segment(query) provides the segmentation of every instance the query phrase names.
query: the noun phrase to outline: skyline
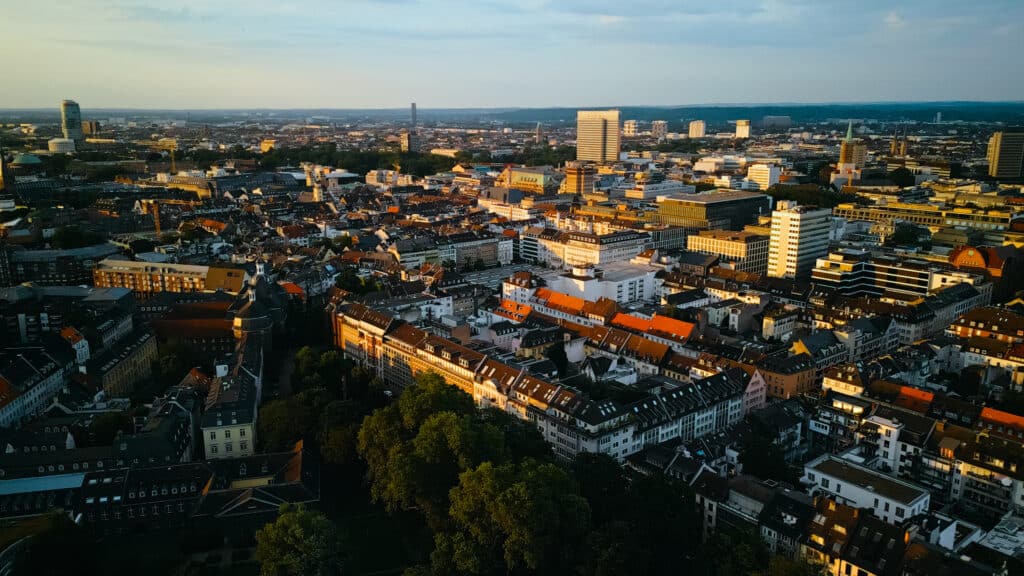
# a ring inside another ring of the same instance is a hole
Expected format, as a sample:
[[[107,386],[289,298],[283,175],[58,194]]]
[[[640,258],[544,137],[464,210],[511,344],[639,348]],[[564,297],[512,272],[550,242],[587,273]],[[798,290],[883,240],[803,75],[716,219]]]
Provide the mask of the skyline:
[[[951,1],[857,4],[795,0],[737,1],[714,7],[680,7],[665,0],[643,0],[626,5],[592,0],[511,2],[507,0],[421,2],[416,0],[348,1],[338,6],[319,0],[302,5],[230,0],[212,6],[197,0],[182,0],[170,7],[152,8],[134,0],[28,3],[0,23],[0,33],[22,48],[20,57],[39,64],[13,66],[1,109],[40,109],[61,98],[73,98],[88,108],[163,109],[394,109],[416,100],[425,108],[506,108],[731,105],[960,101],[1015,101],[1024,90],[1024,78],[1014,74],[1014,55],[1024,50],[1024,4],[994,0],[966,6]]]

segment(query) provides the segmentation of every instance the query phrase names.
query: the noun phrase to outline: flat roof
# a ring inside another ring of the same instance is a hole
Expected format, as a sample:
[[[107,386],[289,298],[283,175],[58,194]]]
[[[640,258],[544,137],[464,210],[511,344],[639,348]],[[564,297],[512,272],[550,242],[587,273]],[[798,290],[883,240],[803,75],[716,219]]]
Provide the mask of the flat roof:
[[[876,493],[891,500],[911,505],[921,497],[930,494],[925,490],[905,482],[894,479],[853,463],[830,457],[807,468],[816,472],[827,475],[870,492]]]
[[[81,487],[85,473],[79,473],[20,478],[0,481],[0,496],[46,491],[71,489]]]

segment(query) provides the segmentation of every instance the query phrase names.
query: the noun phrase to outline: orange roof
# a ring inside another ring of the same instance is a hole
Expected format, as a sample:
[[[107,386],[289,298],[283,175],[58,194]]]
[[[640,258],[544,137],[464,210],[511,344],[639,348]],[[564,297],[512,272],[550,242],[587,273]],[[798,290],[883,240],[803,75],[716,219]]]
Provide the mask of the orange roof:
[[[934,398],[934,394],[924,390],[901,385],[899,394],[893,403],[897,406],[902,408],[921,413],[926,413]]]
[[[79,342],[84,339],[84,336],[73,327],[64,327],[60,333],[61,337],[73,345],[77,344]]]
[[[553,291],[547,288],[540,288],[535,292],[535,296],[539,299],[546,301],[547,306],[578,315],[582,314],[585,302],[582,298],[575,297],[559,292]]]
[[[695,328],[694,324],[669,317],[656,314],[652,318],[651,325],[651,329],[660,334],[676,338],[689,339]]]
[[[653,333],[659,336],[679,340],[686,340],[691,337],[695,328],[694,324],[655,314],[650,320],[622,313],[618,313],[612,319],[610,324],[642,333]]]
[[[1006,412],[987,407],[982,409],[980,416],[981,420],[987,423],[995,424],[1020,430],[1024,430],[1024,417],[1019,416]]]
[[[305,295],[304,291],[301,287],[294,283],[290,282],[279,282],[279,285],[283,287],[288,294],[293,295],[304,297]]]
[[[7,379],[0,377],[0,407],[5,406],[19,396],[18,390],[13,387]]]
[[[617,313],[611,320],[612,325],[641,332],[647,332],[651,325],[651,321],[624,313]]]
[[[397,214],[400,210],[398,206],[389,206],[387,210],[388,213],[392,213]]]
[[[518,303],[511,300],[502,300],[499,306],[495,311],[495,314],[517,322],[521,322],[525,320],[532,311],[531,307],[527,305]]]

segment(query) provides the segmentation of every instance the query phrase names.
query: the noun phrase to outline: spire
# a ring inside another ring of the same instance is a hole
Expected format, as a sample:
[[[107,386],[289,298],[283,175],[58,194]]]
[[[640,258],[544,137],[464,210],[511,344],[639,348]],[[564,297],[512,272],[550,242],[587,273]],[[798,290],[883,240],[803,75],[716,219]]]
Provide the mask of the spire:
[[[845,140],[848,141],[852,141],[853,138],[852,133],[852,121],[853,120],[849,121],[848,128]]]

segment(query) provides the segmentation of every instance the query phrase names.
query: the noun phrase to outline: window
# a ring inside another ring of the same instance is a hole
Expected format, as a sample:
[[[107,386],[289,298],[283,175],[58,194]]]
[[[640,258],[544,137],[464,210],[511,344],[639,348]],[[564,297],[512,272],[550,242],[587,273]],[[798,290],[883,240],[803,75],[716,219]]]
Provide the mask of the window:
[[[241,441],[240,444],[240,450],[243,451],[244,451],[248,449],[248,443],[245,441]]]
[[[885,502],[884,505],[884,511],[887,512],[890,510],[890,504],[889,502]]]
[[[821,481],[821,483],[822,487],[827,489],[830,487],[830,483],[829,479],[825,478],[824,477]]]
[[[896,507],[895,513],[897,517],[901,518],[904,517],[904,509],[901,507]]]
[[[239,436],[244,438],[246,435],[246,431],[244,428],[240,428],[239,431]]]
[[[210,449],[211,454],[217,454],[218,452],[218,446],[216,445],[212,445],[211,444]]]
[[[224,435],[226,439],[230,439],[231,437],[231,431],[229,430],[225,430],[224,433]]]
[[[225,445],[225,451],[228,452],[232,452],[232,445],[233,444],[229,443]]]
[[[216,431],[211,431],[209,435],[211,440],[216,440]]]

